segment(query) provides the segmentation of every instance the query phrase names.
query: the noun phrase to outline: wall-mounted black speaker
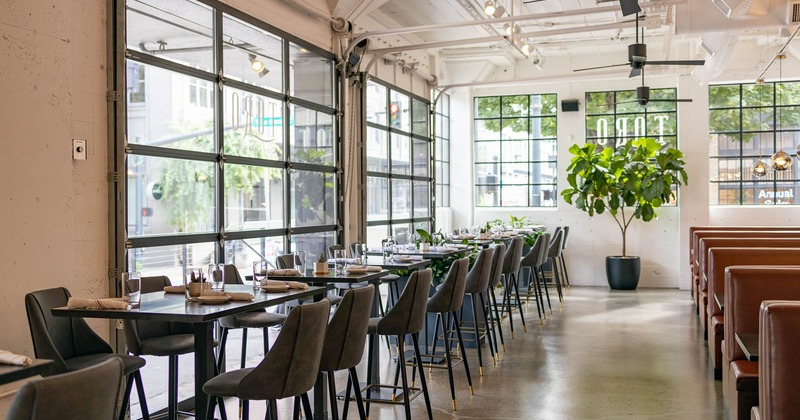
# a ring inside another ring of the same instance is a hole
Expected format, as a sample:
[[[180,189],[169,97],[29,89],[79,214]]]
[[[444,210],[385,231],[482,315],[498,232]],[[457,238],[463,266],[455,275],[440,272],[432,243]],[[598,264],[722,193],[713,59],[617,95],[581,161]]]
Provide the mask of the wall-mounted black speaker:
[[[566,99],[561,101],[561,107],[563,112],[574,112],[579,111],[579,100],[577,99]]]

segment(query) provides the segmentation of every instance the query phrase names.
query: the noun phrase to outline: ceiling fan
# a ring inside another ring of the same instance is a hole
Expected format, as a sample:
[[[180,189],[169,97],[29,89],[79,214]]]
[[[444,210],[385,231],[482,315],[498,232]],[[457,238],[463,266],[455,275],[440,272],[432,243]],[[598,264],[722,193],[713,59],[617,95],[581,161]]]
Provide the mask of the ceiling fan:
[[[636,23],[636,43],[628,45],[628,62],[625,63],[578,69],[574,72],[626,66],[631,66],[631,71],[629,77],[635,77],[641,75],[645,64],[652,65],[704,65],[706,60],[675,60],[655,61],[647,60],[647,46],[643,42],[644,34],[642,34],[640,43],[639,30],[639,20],[643,18],[637,14]],[[625,9],[623,5],[623,15]],[[635,6],[638,8],[638,4]]]
[[[618,102],[613,105],[627,104],[630,103],[637,103],[645,108],[650,102],[668,102],[672,103],[681,102],[692,102],[692,99],[650,99],[650,87],[645,85],[644,78],[644,73],[643,68],[641,73],[642,81],[642,86],[636,87],[636,100],[628,101]]]

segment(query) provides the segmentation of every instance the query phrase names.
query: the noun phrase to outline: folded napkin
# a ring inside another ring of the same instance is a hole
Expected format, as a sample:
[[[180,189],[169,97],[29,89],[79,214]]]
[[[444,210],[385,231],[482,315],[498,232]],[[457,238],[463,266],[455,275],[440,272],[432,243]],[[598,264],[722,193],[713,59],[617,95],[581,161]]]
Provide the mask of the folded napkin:
[[[185,293],[185,287],[182,285],[176,285],[174,286],[165,286],[163,290],[166,293]]]
[[[224,294],[228,296],[230,296],[232,301],[252,301],[253,297],[253,295],[249,293],[245,292],[225,292]]]
[[[379,266],[375,266],[357,265],[351,265],[346,268],[346,271],[356,270],[360,271],[363,270],[369,272],[378,272],[382,270],[383,269]]]
[[[261,285],[262,289],[282,289],[282,291],[289,289],[299,289],[303,290],[308,289],[308,285],[306,283],[293,281],[287,281],[271,280],[267,279],[261,281]]]
[[[289,269],[272,269],[268,271],[268,276],[274,275],[277,276],[298,276],[300,275],[299,271],[293,268]]]
[[[344,260],[345,263],[349,264],[353,264],[357,262],[359,260],[355,258],[343,258],[345,259],[339,258],[332,258],[327,261],[332,262],[339,262],[343,260]]]
[[[76,308],[95,309],[127,309],[128,304],[120,298],[111,298],[95,299],[83,298],[69,297],[67,304],[68,307]]]
[[[21,366],[25,366],[31,363],[32,359],[26,356],[22,355],[18,355],[5,350],[0,350],[0,363],[5,364],[16,365]]]

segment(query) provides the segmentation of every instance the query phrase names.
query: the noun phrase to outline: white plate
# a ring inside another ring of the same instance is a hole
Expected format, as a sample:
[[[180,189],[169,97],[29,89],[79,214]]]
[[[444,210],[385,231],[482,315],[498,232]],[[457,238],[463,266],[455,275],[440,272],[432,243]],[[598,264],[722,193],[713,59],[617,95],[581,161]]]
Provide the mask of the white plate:
[[[227,302],[232,298],[229,296],[201,296],[197,299],[203,304],[222,304]]]

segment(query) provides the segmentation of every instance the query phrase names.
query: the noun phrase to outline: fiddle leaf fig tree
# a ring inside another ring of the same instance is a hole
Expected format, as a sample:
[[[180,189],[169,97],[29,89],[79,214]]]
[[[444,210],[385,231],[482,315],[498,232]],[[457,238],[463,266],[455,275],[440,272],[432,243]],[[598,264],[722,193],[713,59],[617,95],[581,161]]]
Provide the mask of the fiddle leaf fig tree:
[[[622,237],[622,256],[626,258],[626,233],[631,222],[635,219],[640,219],[646,222],[656,218],[656,209],[674,198],[673,186],[684,185],[688,183],[682,152],[674,148],[663,149],[661,144],[654,139],[640,138],[628,142],[616,149],[608,148],[598,151],[596,144],[572,145],[569,150],[573,157],[567,171],[567,177],[570,187],[560,193],[565,201],[592,216],[608,211],[619,226]]]

